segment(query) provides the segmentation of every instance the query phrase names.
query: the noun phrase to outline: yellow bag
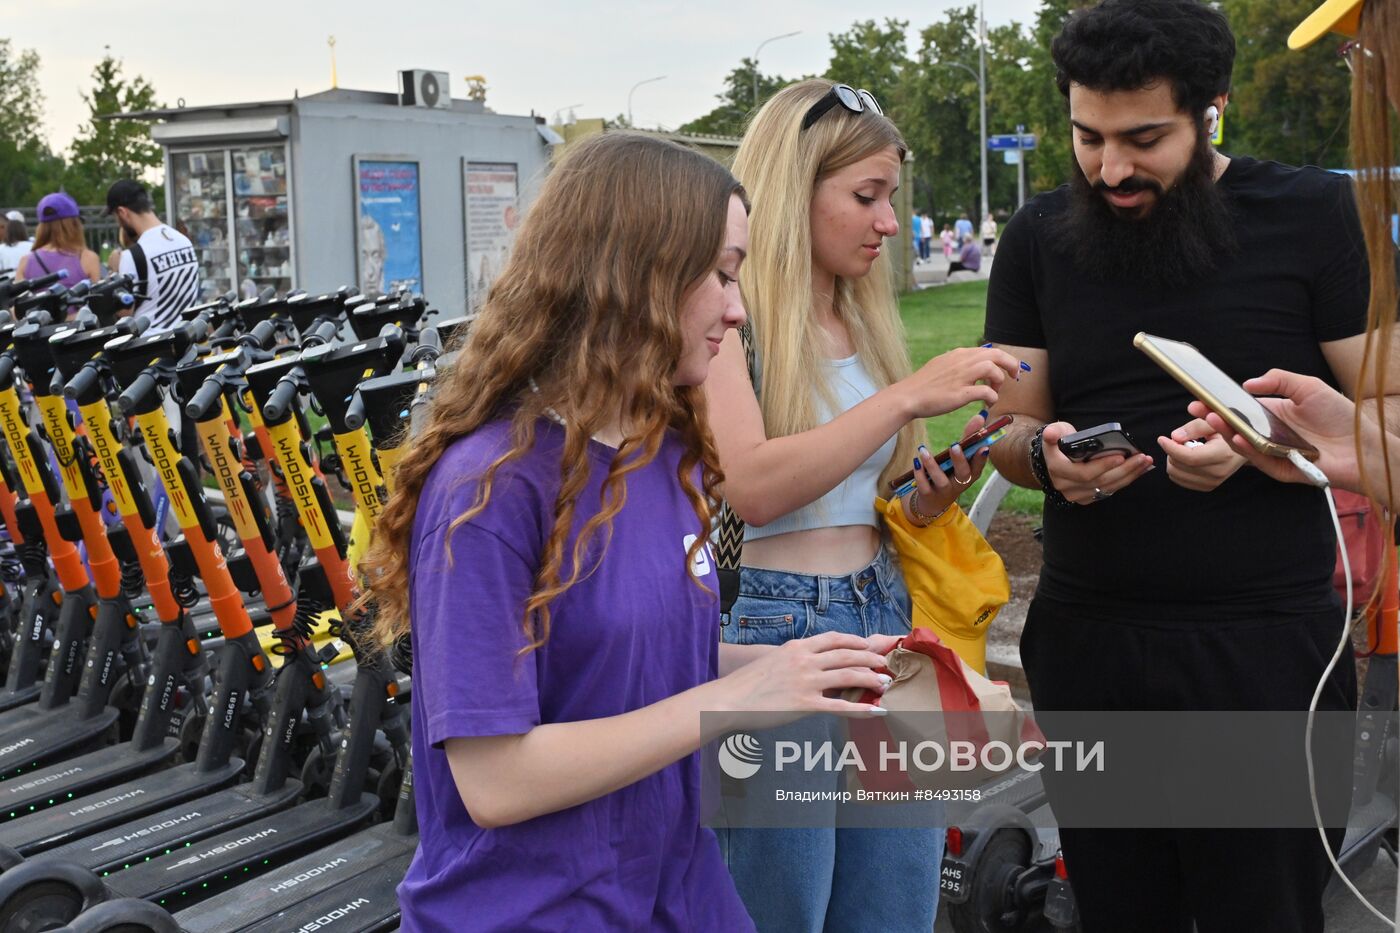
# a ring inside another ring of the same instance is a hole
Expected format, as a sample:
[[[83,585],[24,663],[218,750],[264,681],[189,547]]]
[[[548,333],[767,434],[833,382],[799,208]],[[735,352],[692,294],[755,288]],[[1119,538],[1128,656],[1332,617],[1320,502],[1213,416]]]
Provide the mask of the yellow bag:
[[[906,586],[911,597],[913,626],[931,629],[973,669],[986,676],[985,650],[987,627],[1010,598],[1009,580],[1003,561],[956,503],[931,524],[923,528],[910,523],[899,499],[876,499],[876,509],[883,515],[901,562]]]

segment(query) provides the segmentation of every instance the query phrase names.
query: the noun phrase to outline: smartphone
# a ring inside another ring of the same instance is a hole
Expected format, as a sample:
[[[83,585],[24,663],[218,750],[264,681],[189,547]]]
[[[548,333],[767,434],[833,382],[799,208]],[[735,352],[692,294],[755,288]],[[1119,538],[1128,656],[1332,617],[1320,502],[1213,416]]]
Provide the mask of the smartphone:
[[[1140,332],[1134,338],[1134,346],[1142,351],[1249,442],[1259,452],[1282,458],[1295,450],[1310,460],[1317,460],[1319,452],[1191,344],[1159,337]]]
[[[964,438],[959,445],[969,460],[979,451],[992,445],[1004,437],[1007,429],[1014,420],[1013,415],[1002,415],[988,423],[980,430]],[[898,494],[914,480],[915,474],[912,470],[889,481],[890,489]],[[951,459],[951,449],[947,448],[934,457],[934,462],[946,473],[951,473],[953,466]]]
[[[1121,455],[1125,457],[1131,457],[1139,452],[1118,422],[1108,422],[1067,435],[1059,440],[1058,445],[1061,452],[1070,460],[1076,462],[1086,462],[1109,455]]]

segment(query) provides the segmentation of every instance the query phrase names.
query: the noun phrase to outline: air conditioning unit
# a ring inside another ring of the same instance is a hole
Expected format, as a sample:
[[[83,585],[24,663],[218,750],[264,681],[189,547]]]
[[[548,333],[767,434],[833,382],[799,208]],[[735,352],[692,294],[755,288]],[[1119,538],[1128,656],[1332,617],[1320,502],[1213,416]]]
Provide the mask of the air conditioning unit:
[[[400,83],[402,105],[442,109],[451,109],[452,105],[449,89],[449,74],[444,72],[415,69],[400,71]]]

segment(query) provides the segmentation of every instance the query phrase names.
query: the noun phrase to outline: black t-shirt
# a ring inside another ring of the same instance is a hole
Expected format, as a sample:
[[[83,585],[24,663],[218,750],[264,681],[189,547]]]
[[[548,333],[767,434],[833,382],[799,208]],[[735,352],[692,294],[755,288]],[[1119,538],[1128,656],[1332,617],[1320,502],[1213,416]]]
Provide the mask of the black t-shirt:
[[[1188,422],[1189,394],[1131,344],[1138,330],[1191,343],[1239,382],[1278,367],[1336,382],[1318,344],[1364,333],[1368,290],[1365,255],[1349,178],[1322,170],[1234,157],[1218,182],[1235,205],[1239,249],[1215,270],[1165,294],[1129,281],[1098,281],[1076,273],[1053,220],[1070,203],[1068,187],[1042,195],[1027,203],[1006,225],[989,281],[986,340],[1047,350],[1054,416],[1081,429],[1117,420],[1158,467],[1107,500],[1087,507],[1045,507],[1044,567],[1037,594],[1085,607],[1142,618],[1208,619],[1323,610],[1333,601],[1329,580],[1335,563],[1335,541],[1323,495],[1312,487],[1279,483],[1246,466],[1210,494],[1186,490],[1168,479],[1165,456],[1155,439]]]

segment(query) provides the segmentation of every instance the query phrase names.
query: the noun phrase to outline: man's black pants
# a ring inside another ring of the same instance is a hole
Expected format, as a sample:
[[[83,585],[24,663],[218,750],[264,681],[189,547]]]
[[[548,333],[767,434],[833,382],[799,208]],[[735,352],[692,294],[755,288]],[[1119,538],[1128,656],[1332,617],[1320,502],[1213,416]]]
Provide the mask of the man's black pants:
[[[1020,651],[1036,710],[1305,710],[1342,630],[1341,612],[1278,615],[1248,620],[1174,622],[1105,618],[1090,607],[1068,605],[1037,597],[1030,606]],[[1191,933],[1193,919],[1199,933],[1322,931],[1322,892],[1332,873],[1315,829],[1062,829],[1060,841],[1086,933]],[[1356,708],[1355,661],[1347,650],[1318,702],[1322,711]],[[1315,757],[1319,771],[1337,786],[1349,786],[1350,758],[1334,754]],[[1341,845],[1342,828],[1327,831],[1334,852]],[[1048,786],[1053,809],[1054,786]]]

